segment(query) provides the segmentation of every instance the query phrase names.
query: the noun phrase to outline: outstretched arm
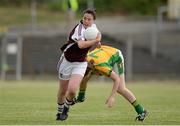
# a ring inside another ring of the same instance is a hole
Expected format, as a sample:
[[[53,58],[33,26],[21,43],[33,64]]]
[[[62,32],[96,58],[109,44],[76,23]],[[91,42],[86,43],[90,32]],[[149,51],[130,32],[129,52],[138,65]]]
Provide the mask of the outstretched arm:
[[[107,107],[112,107],[114,103],[115,99],[114,98],[117,91],[118,87],[120,83],[120,79],[118,75],[113,71],[112,72],[110,78],[111,76],[111,78],[114,82],[112,90],[110,94],[110,95],[106,101],[106,104],[109,106]]]

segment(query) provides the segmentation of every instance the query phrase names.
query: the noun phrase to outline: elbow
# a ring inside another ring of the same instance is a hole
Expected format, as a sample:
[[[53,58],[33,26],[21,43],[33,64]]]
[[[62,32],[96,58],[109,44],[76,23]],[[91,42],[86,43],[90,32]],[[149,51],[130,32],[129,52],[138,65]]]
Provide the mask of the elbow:
[[[78,42],[78,46],[81,50],[82,49],[84,48],[84,44],[80,42]]]
[[[79,48],[82,49],[89,47],[88,46],[88,44],[84,41],[80,41],[77,43]]]

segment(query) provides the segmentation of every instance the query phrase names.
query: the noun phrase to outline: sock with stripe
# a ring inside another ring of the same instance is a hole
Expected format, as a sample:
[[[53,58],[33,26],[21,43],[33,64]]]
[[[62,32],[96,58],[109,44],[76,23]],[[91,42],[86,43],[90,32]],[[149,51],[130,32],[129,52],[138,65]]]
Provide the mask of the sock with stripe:
[[[135,110],[138,114],[142,114],[144,111],[144,109],[137,101],[136,99],[132,104],[134,106]]]
[[[73,101],[71,101],[66,98],[64,106],[68,108],[69,108],[69,106],[73,104]]]
[[[62,113],[64,107],[64,103],[60,104],[59,102],[58,104],[58,108],[57,106],[58,112],[58,113]]]

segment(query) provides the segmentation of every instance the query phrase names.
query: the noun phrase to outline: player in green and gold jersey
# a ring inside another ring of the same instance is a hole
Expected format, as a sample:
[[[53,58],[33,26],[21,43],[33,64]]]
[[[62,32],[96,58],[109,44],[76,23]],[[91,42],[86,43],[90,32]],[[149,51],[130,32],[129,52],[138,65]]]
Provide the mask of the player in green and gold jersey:
[[[138,115],[136,118],[136,120],[143,121],[147,115],[147,111],[143,108],[143,106],[139,104],[136,98],[132,92],[128,89],[126,88],[125,84],[124,65],[124,59],[122,54],[120,50],[109,46],[101,45],[101,47],[100,48],[96,48],[88,53],[87,60],[89,64],[84,77],[80,85],[79,91],[78,95],[76,99],[76,102],[83,102],[85,99],[85,92],[87,87],[87,83],[93,74],[100,75],[104,75],[111,78],[114,82],[114,84],[111,92],[108,98],[107,99],[106,104],[109,106],[107,107],[112,107],[114,103],[114,97],[117,91],[120,94],[133,105]],[[117,67],[117,71],[116,73],[113,69],[116,65]]]

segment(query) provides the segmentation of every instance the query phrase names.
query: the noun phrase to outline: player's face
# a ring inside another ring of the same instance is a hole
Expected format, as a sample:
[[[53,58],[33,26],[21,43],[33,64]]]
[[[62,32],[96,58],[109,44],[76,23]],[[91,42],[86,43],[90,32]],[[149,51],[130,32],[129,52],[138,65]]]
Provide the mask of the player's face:
[[[86,13],[83,15],[83,24],[85,28],[90,27],[94,22],[94,20],[93,15]]]

